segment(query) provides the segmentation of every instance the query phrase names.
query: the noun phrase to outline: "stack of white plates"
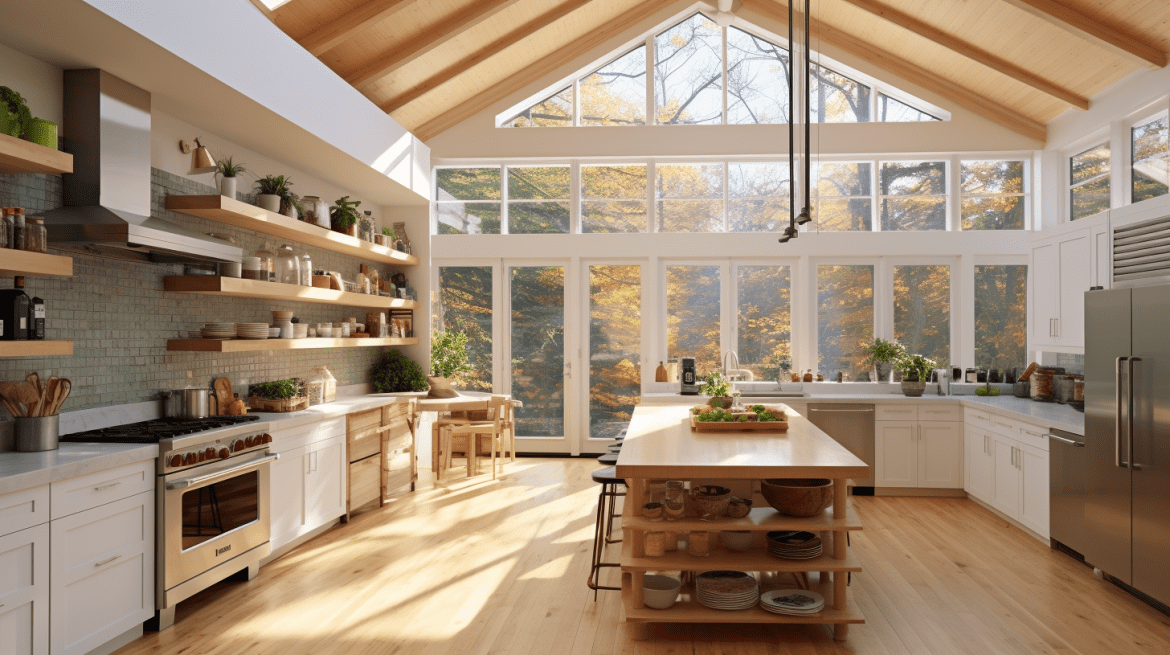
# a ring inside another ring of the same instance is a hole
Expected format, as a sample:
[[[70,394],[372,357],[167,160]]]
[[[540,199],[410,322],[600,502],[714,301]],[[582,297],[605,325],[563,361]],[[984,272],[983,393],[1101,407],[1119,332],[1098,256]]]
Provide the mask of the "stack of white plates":
[[[727,610],[737,610],[748,609],[755,606],[759,599],[759,588],[756,579],[749,573],[734,571],[711,571],[700,574],[696,579],[696,596],[699,603],[709,608]]]
[[[205,324],[201,331],[203,338],[208,339],[215,339],[222,340],[235,338],[237,334],[235,323],[212,322]]]
[[[238,337],[242,339],[267,339],[269,336],[269,326],[265,323],[236,323],[235,327]]]
[[[769,553],[778,557],[789,559],[811,559],[820,556],[823,550],[823,544],[821,538],[812,532],[796,531],[774,531],[766,533]]]
[[[816,614],[824,608],[825,602],[824,597],[815,592],[797,589],[785,589],[765,592],[760,597],[760,606],[767,611],[777,614],[798,616]]]

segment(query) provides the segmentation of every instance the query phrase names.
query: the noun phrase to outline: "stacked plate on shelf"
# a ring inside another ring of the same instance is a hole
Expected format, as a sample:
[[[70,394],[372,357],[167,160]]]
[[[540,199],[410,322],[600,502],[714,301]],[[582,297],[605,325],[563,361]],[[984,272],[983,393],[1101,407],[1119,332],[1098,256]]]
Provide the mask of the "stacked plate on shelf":
[[[767,542],[769,553],[777,557],[788,559],[812,559],[821,555],[823,550],[822,539],[815,533],[803,531],[773,531],[767,533]]]
[[[211,322],[206,324],[201,331],[202,338],[209,339],[224,340],[236,338],[236,323]]]
[[[775,614],[797,616],[816,614],[825,608],[825,598],[816,592],[798,589],[784,589],[765,592],[760,597],[760,606],[767,611]]]
[[[242,339],[265,339],[269,338],[269,326],[265,323],[236,323],[235,327],[238,337]]]
[[[696,579],[696,597],[699,603],[706,607],[724,610],[739,610],[752,608],[759,602],[759,589],[757,581],[751,574],[737,571],[709,571],[698,575]]]

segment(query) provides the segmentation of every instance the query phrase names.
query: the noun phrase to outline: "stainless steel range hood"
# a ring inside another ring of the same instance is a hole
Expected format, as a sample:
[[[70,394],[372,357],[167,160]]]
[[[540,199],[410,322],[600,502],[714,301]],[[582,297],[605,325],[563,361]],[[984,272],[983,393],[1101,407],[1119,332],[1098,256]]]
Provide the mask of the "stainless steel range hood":
[[[68,148],[74,157],[74,173],[63,175],[64,207],[44,213],[50,242],[60,247],[110,254],[124,254],[159,262],[241,261],[243,250],[225,241],[208,237],[151,215],[151,97],[149,93],[99,69],[64,71],[64,132]]]

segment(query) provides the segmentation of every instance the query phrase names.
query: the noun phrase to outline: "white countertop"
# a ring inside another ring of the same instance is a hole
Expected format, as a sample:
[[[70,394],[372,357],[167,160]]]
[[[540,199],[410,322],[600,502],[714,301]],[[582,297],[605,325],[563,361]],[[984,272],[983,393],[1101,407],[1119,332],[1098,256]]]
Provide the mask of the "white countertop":
[[[1057,429],[1084,436],[1084,414],[1066,405],[1038,402],[1009,395],[992,397],[965,395],[939,396],[935,394],[927,393],[919,397],[908,397],[898,393],[826,394],[817,393],[804,397],[743,398],[744,403],[766,402],[791,404],[798,412],[807,403],[958,403],[962,406],[983,409],[1000,415],[1052,429]],[[706,401],[706,396],[686,396],[676,393],[649,393],[642,395],[642,404],[702,403]]]
[[[158,448],[157,444],[118,444],[62,443],[58,450],[31,453],[15,452],[0,453],[0,495],[123,465],[158,458]]]
[[[252,411],[248,413],[260,417],[260,421],[268,422],[270,431],[283,430],[317,422],[331,418],[400,402],[404,402],[411,397],[425,397],[425,392],[418,393],[402,393],[370,394],[340,397],[333,402],[312,406],[304,410],[284,413],[273,413]]]

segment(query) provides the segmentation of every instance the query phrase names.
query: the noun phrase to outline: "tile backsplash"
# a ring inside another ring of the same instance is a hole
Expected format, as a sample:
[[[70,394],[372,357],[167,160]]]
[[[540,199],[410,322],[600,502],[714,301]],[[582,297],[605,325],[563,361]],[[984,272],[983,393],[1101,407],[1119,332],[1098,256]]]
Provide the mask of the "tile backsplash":
[[[74,252],[60,252],[74,257],[73,278],[26,278],[26,293],[45,300],[47,339],[73,339],[73,357],[0,359],[0,380],[22,379],[30,371],[70,378],[74,387],[64,409],[71,410],[152,400],[162,390],[210,384],[215,377],[226,376],[236,385],[307,375],[315,365],[327,365],[341,386],[362,383],[382,349],[364,348],[279,351],[235,354],[167,352],[166,339],[180,337],[210,321],[271,322],[270,310],[293,310],[302,322],[313,324],[353,317],[364,323],[366,309],[325,305],[163,292],[163,276],[183,274],[183,265],[121,260]],[[152,168],[152,205],[155,216],[198,232],[229,235],[247,256],[263,246],[273,251],[284,241],[221,223],[164,210],[166,194],[215,194],[215,188]],[[20,206],[33,215],[62,205],[61,179],[55,175],[0,175],[0,206]],[[297,254],[310,254],[314,268],[340,271],[349,279],[358,271],[361,260],[290,241]],[[402,269],[409,279],[424,272],[415,266]],[[13,280],[3,279],[0,288],[11,288]],[[379,266],[380,273],[387,276],[391,267]]]

